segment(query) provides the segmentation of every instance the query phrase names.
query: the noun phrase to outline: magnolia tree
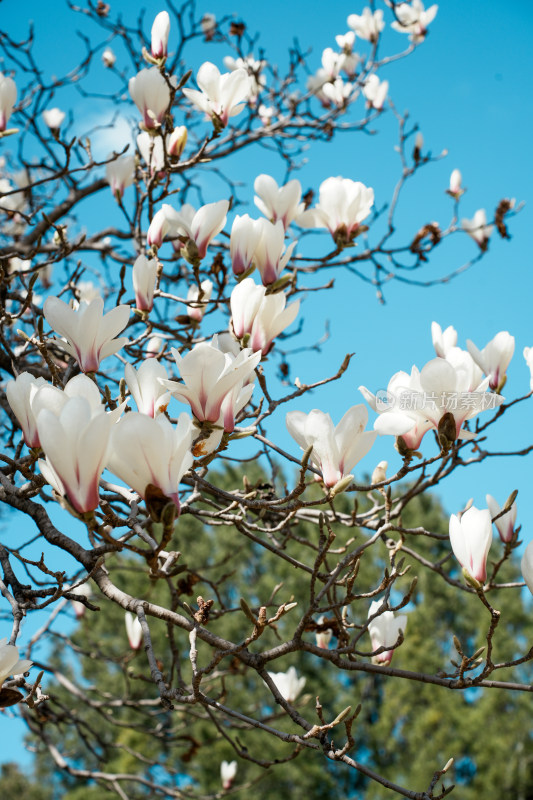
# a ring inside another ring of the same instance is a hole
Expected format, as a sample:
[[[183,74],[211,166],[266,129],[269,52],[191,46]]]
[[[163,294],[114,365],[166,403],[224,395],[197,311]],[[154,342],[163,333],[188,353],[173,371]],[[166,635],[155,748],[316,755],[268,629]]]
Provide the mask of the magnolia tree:
[[[425,151],[422,135],[395,109],[382,68],[422,47],[438,9],[416,0],[358,9],[317,59],[294,48],[286,75],[257,50],[244,22],[198,14],[192,1],[133,26],[115,18],[108,4],[90,2],[70,10],[102,30],[99,41],[82,36],[87,50],[73,72],[46,83],[34,60],[34,35],[22,42],[2,33],[3,72],[0,76],[2,271],[0,359],[4,416],[0,500],[14,513],[0,549],[2,602],[13,618],[0,645],[1,704],[15,705],[60,771],[101,783],[119,796],[201,797],[177,751],[173,781],[153,769],[148,745],[134,753],[139,768],[128,773],[79,766],[48,732],[60,720],[46,689],[48,672],[86,705],[109,715],[125,701],[112,685],[87,687],[75,673],[63,674],[34,649],[55,632],[67,635],[73,624],[59,612],[71,602],[77,617],[97,615],[106,600],[123,609],[137,683],[135,707],[151,709],[144,733],[157,737],[159,726],[204,719],[210,737],[227,739],[236,758],[220,765],[221,791],[238,787],[242,760],[279,770],[280,758],[268,759],[268,739],[282,740],[286,761],[311,749],[412,800],[444,797],[451,789],[450,761],[429,766],[426,786],[403,786],[379,774],[353,748],[360,698],[347,707],[321,707],[319,685],[306,688],[318,697],[311,707],[300,702],[306,678],[295,668],[301,653],[324,666],[331,685],[359,672],[390,681],[420,681],[440,691],[484,687],[493,691],[530,690],[512,672],[533,655],[526,645],[509,660],[498,660],[499,590],[522,592],[522,576],[503,582],[499,574],[518,544],[515,498],[487,498],[487,507],[456,509],[449,522],[449,535],[403,522],[408,504],[453,472],[490,456],[488,436],[509,405],[525,400],[501,396],[515,341],[503,330],[482,348],[469,341],[459,348],[455,328],[433,324],[434,358],[419,369],[396,373],[376,396],[362,385],[360,400],[335,421],[324,407],[305,413],[298,408],[310,391],[319,406],[321,385],[342,380],[350,355],[314,384],[293,380],[282,340],[299,331],[310,289],[329,295],[332,268],[371,277],[379,293],[389,279],[423,267],[452,234],[474,239],[481,260],[494,233],[507,238],[506,217],[517,211],[509,199],[461,220],[462,174],[454,168],[449,181],[451,220],[443,227],[431,221],[417,231],[395,232],[395,215],[403,186],[437,158]],[[409,609],[416,600],[416,570],[454,587],[458,616],[466,597],[485,607],[485,645],[471,652],[455,637],[456,656],[436,673],[393,667],[395,653],[409,635]],[[364,131],[386,110],[398,118],[400,173],[389,208],[349,170],[304,191],[294,173],[309,142]],[[302,599],[296,603],[273,569],[268,596],[223,597],[217,581],[209,580],[209,563],[193,574],[186,569],[195,541],[179,552],[184,533],[195,520],[233,541],[223,580],[231,582],[232,560],[267,555],[295,574]],[[123,145],[100,161],[93,156],[90,127],[74,136],[68,104],[73,85],[90,103],[112,102],[119,118],[133,121],[135,145]],[[287,172],[281,185],[259,169],[245,188],[232,181],[229,161],[239,150],[276,151]],[[125,562],[157,587],[157,603],[121,578]],[[396,473],[371,455],[378,436],[402,457]],[[241,479],[228,489],[219,476],[227,459],[240,461]],[[225,176],[227,191],[204,198],[207,170]],[[380,576],[362,584],[358,568],[369,559],[380,565]],[[263,703],[246,706],[242,686],[263,687]],[[529,547],[522,562],[523,578],[533,592],[533,552]],[[19,629],[23,619],[42,612],[30,641]],[[382,32],[392,26],[397,50],[382,53]],[[213,41],[227,46],[223,64],[208,60]],[[103,66],[110,81],[93,88],[92,70]],[[264,480],[250,481],[250,461],[262,464]],[[276,444],[285,425],[294,446]],[[362,483],[354,478],[356,466],[373,476]],[[205,596],[185,600],[199,581]],[[260,743],[248,748],[246,732],[254,730]],[[188,64],[202,40],[204,57]],[[416,565],[406,577],[404,554]],[[533,370],[533,347],[523,352]],[[306,239],[312,230],[325,231],[321,238]],[[153,635],[164,624],[167,638]],[[484,450],[475,444],[483,431]]]

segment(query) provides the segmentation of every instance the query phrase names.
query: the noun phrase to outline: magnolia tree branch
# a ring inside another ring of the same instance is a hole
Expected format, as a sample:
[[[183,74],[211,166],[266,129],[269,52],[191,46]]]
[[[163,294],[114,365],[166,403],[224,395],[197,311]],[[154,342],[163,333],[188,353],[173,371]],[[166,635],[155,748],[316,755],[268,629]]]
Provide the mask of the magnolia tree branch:
[[[119,796],[213,797],[211,790],[179,783],[200,757],[206,730],[250,766],[276,770],[304,753],[324,757],[405,798],[438,800],[454,787],[437,786],[452,764],[428,774],[426,791],[391,781],[357,752],[364,737],[365,692],[355,686],[348,706],[309,704],[303,689],[317,679],[295,672],[310,664],[339,689],[355,672],[386,682],[416,682],[447,690],[533,691],[520,667],[533,659],[533,648],[498,649],[507,625],[501,591],[519,593],[524,585],[517,572],[516,493],[500,508],[461,510],[444,528],[423,518],[420,500],[457,470],[496,456],[528,455],[532,447],[519,444],[503,452],[489,442],[494,428],[531,393],[503,402],[501,394],[515,339],[503,331],[484,349],[459,349],[455,330],[432,329],[436,355],[422,370],[394,376],[384,397],[360,388],[376,417],[375,428],[401,456],[401,465],[391,477],[386,461],[370,469],[374,436],[364,404],[352,406],[337,426],[319,408],[306,415],[297,409],[331,382],[344,387],[351,354],[332,366],[326,378],[291,381],[301,353],[319,352],[330,333],[309,342],[303,323],[308,295],[335,291],[335,278],[344,271],[372,285],[380,302],[391,280],[422,287],[446,282],[478,264],[487,251],[494,227],[502,240],[519,204],[487,198],[495,212],[460,221],[462,185],[457,169],[451,175],[449,221],[403,231],[397,221],[407,186],[444,157],[430,153],[409,115],[398,113],[382,75],[424,42],[434,10],[391,2],[348,19],[352,30],[318,58],[294,45],[286,72],[272,63],[242,22],[199,15],[192,0],[149,19],[119,20],[107,4],[90,0],[84,8],[68,2],[78,21],[83,51],[70,71],[50,80],[38,63],[38,30],[19,43],[2,31],[3,72],[0,76],[0,133],[6,147],[0,180],[0,367],[5,374],[0,394],[3,409],[0,498],[13,525],[0,548],[2,618],[11,624],[8,646],[25,650],[0,679],[0,705],[15,705],[57,769],[76,780],[94,782]],[[351,175],[329,178],[319,186],[301,186],[308,144],[375,131],[387,112],[397,119],[399,168],[388,202]],[[483,647],[469,647],[447,630],[460,658],[433,671],[389,666],[409,648],[408,614],[427,601],[427,579],[483,611]],[[239,183],[231,168],[243,152],[260,153],[260,147],[278,155],[285,183],[258,173],[253,187]],[[426,277],[426,267],[452,237],[478,249],[442,275]],[[68,107],[74,88],[99,118],[78,121]],[[405,45],[383,54],[383,10]],[[127,753],[136,768],[123,772],[106,766],[113,752]],[[104,623],[125,613],[129,648]],[[227,47],[224,72],[208,59],[212,40]],[[57,665],[60,656],[68,665],[98,663],[95,678]],[[178,748],[181,763],[153,755],[164,743]],[[235,768],[222,762],[222,792],[234,786]],[[61,742],[64,721],[75,731],[75,744]],[[532,588],[533,560],[525,560],[523,579]],[[33,634],[25,638],[21,622],[36,618]],[[493,522],[500,533],[488,564]],[[247,789],[261,778],[256,772],[238,785]],[[507,681],[492,681],[492,673],[505,668]],[[51,683],[46,695],[39,689],[42,673]],[[294,445],[280,439],[286,424]],[[103,626],[93,636],[86,621]],[[104,68],[109,80],[93,79]],[[198,61],[200,39],[207,55]]]

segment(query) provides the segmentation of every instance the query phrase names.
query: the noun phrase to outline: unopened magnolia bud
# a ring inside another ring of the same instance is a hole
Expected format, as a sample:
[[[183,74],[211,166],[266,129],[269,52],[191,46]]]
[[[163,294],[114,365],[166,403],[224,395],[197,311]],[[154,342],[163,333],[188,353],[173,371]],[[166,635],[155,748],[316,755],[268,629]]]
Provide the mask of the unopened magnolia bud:
[[[454,416],[451,412],[446,412],[440,420],[438,427],[438,438],[443,452],[447,452],[455,441],[457,433],[455,428],[457,428]]]
[[[193,239],[189,239],[185,245],[181,248],[180,252],[182,257],[189,263],[193,265],[198,264],[200,260],[198,248]]]
[[[347,489],[350,484],[353,480],[353,475],[347,475],[340,479],[331,489],[330,494],[333,497]]]
[[[116,56],[111,48],[106,48],[102,54],[102,61],[103,65],[107,68],[112,68],[116,61]]]
[[[179,158],[183,152],[187,141],[188,135],[187,128],[184,126],[180,126],[175,128],[168,138],[167,143],[167,151],[170,157]]]
[[[424,140],[422,133],[419,131],[416,135],[415,140],[415,144],[413,154],[413,158],[416,164],[420,161],[422,149],[423,148]]]
[[[381,461],[375,468],[372,474],[371,481],[372,484],[375,484],[383,482],[386,480],[386,471],[388,467],[388,461]]]

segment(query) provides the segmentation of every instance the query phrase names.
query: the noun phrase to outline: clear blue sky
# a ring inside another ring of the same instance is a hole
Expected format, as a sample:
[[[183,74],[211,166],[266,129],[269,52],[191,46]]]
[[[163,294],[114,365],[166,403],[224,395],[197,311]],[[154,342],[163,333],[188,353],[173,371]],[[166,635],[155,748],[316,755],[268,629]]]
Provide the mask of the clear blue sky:
[[[431,320],[458,328],[460,347],[470,338],[481,348],[500,330],[509,330],[516,338],[516,349],[504,394],[508,399],[528,392],[529,374],[522,356],[523,346],[533,346],[533,327],[530,308],[533,285],[530,249],[532,179],[530,81],[532,64],[533,6],[529,0],[499,1],[443,0],[426,42],[408,59],[391,65],[380,75],[389,79],[391,95],[399,110],[408,109],[424,134],[426,148],[436,154],[447,148],[449,157],[425,169],[405,194],[397,222],[413,235],[424,223],[435,220],[445,226],[451,215],[451,203],[444,193],[452,168],[459,167],[468,190],[462,204],[463,216],[471,217],[480,206],[492,211],[503,196],[527,202],[523,212],[511,222],[512,242],[503,242],[495,235],[486,258],[476,267],[449,284],[423,290],[392,282],[386,293],[386,306],[377,303],[373,289],[352,277],[337,275],[337,291],[320,297],[311,294],[302,307],[305,337],[312,343],[322,336],[324,316],[331,321],[331,337],[318,354],[296,356],[292,373],[307,383],[331,373],[347,351],[357,354],[341,384],[332,384],[296,406],[305,411],[317,406],[330,412],[336,422],[349,406],[362,401],[356,388],[362,383],[374,391],[385,386],[394,371],[422,365],[433,356],[430,332]],[[361,12],[364,3],[337,2],[327,5],[299,0],[251,4],[242,0],[198,2],[198,16],[210,11],[220,16],[233,12],[261,34],[260,43],[269,59],[285,65],[287,50],[296,34],[303,48],[312,47],[311,63],[318,68],[323,47],[335,46],[335,35],[347,32],[346,15]],[[334,145],[312,146],[308,163],[298,176],[306,189],[332,175],[343,175],[375,187],[377,205],[389,200],[399,172],[393,116],[387,113],[375,123],[376,137],[354,134],[337,139]],[[471,495],[480,508],[488,491],[502,502],[514,488],[519,488],[518,517],[526,543],[532,538],[533,513],[529,503],[532,459],[489,460],[449,479],[439,492],[449,513],[457,511]],[[39,54],[48,74],[59,73],[77,63],[78,41],[73,32],[83,19],[63,11],[63,4],[31,1],[3,0],[1,24],[15,36],[25,33],[28,17],[35,20]],[[532,443],[531,401],[506,416],[492,440],[499,449],[517,448]],[[476,245],[469,240],[439,251],[421,277],[445,274],[476,254]],[[260,170],[257,157],[245,156],[235,166],[235,175],[249,184],[251,201],[253,180],[259,171],[269,171],[280,181],[283,167],[262,157]],[[19,739],[24,726],[7,720],[1,722],[4,760],[21,759]],[[191,52],[193,70],[209,59],[221,67],[226,47],[216,44],[201,44]],[[123,9],[127,19],[146,6],[148,21],[165,6],[162,2],[129,3],[124,0],[110,0],[113,10]],[[382,457],[399,466],[390,437],[381,440],[361,465],[370,470]],[[278,434],[281,445],[298,453],[280,418]],[[387,52],[389,43],[406,40],[397,33],[386,32],[383,52]],[[223,185],[213,185],[209,202],[225,196]],[[83,114],[84,104],[78,99],[74,115]]]

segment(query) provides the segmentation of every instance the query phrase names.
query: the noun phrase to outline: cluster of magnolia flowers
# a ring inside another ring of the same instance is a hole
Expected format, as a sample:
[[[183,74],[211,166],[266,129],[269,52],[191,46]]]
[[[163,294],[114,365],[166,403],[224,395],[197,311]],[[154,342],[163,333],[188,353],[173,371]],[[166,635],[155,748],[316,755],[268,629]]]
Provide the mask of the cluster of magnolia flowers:
[[[343,109],[351,100],[357,99],[360,87],[368,107],[380,111],[387,96],[389,85],[388,80],[381,81],[374,72],[363,79],[362,87],[356,82],[359,68],[365,58],[353,49],[357,39],[370,43],[375,49],[385,25],[382,9],[375,10],[365,7],[361,14],[350,14],[347,19],[347,24],[350,29],[347,33],[335,36],[338,52],[329,46],[322,52],[321,67],[307,80],[307,88],[320,102],[326,108],[332,106]],[[420,44],[426,37],[429,25],[435,17],[438,9],[436,4],[426,10],[420,0],[412,0],[412,3],[402,2],[395,6],[394,13],[396,18],[390,25],[396,31],[408,34],[412,44]],[[346,81],[341,73],[347,77]]]

